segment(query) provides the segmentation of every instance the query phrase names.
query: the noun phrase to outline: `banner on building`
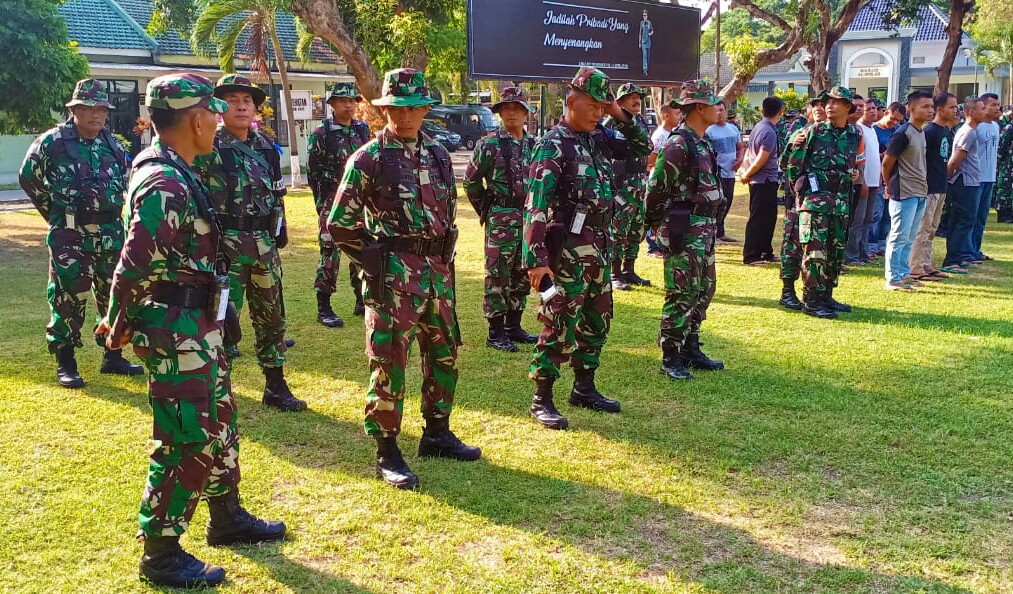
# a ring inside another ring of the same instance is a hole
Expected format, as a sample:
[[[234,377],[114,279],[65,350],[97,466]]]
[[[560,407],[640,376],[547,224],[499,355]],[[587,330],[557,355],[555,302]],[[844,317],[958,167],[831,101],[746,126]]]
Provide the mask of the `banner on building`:
[[[677,5],[627,0],[468,0],[468,73],[472,78],[514,80],[528,79],[554,81],[570,79],[579,66],[594,66],[604,71],[615,81],[662,86],[698,77],[701,10]]]

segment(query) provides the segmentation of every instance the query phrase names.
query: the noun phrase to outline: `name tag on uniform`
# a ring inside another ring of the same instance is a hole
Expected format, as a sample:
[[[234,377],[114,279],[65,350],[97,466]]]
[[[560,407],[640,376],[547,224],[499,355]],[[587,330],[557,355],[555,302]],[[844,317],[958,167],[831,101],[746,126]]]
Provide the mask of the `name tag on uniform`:
[[[66,228],[76,228],[75,222],[75,214],[72,210],[68,209],[65,212]]]
[[[817,178],[814,174],[810,174],[808,177],[811,192],[819,192],[819,184]]]
[[[223,287],[225,288],[220,288],[218,308],[216,314],[216,321],[225,321],[230,291],[229,287]]]
[[[274,232],[274,236],[277,237],[281,234],[282,227],[284,223],[284,214],[278,214],[276,228]]]
[[[421,169],[419,173],[419,181],[421,185],[430,185],[430,180],[429,173],[428,169]]]
[[[570,232],[574,234],[581,234],[587,215],[587,209],[585,205],[581,204],[575,209],[573,221],[571,223]]]

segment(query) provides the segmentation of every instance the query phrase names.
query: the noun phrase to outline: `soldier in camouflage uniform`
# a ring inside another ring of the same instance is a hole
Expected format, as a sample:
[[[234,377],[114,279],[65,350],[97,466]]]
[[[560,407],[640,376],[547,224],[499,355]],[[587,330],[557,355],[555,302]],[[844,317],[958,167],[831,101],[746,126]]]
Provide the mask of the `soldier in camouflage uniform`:
[[[332,310],[331,297],[336,289],[336,277],[340,262],[340,252],[326,229],[326,220],[332,207],[335,194],[347,161],[352,154],[370,140],[371,136],[368,124],[353,117],[358,103],[362,98],[353,82],[334,84],[327,102],[333,112],[333,117],[326,118],[311,134],[308,141],[308,176],[320,224],[319,238],[320,248],[320,258],[316,273],[315,286],[318,304],[318,321],[326,327],[342,327],[345,322]],[[356,299],[354,315],[364,315],[361,291],[361,276],[357,266],[349,264],[349,279]]]
[[[371,373],[365,412],[365,431],[377,441],[377,475],[400,489],[415,489],[420,481],[405,462],[396,440],[402,424],[406,368],[412,338],[418,342],[423,374],[421,405],[425,426],[419,446],[419,457],[437,456],[472,462],[481,456],[480,448],[464,445],[448,427],[458,376],[456,360],[460,331],[457,323],[453,263],[457,232],[456,224],[457,192],[449,154],[443,146],[420,131],[423,119],[436,100],[429,96],[423,72],[405,67],[385,73],[381,98],[372,102],[381,107],[387,119],[387,127],[355,154],[344,173],[328,222],[328,231],[348,258],[362,266],[364,281],[366,347]]]
[[[683,83],[679,98],[671,102],[684,113],[683,123],[673,133],[658,159],[649,179],[647,205],[650,224],[659,225],[658,242],[665,254],[664,265],[666,292],[662,313],[659,342],[663,352],[661,371],[673,380],[692,379],[692,375],[687,368],[706,370],[723,370],[723,362],[708,358],[700,349],[699,332],[716,287],[715,250],[717,220],[726,200],[722,195],[716,154],[706,133],[707,128],[718,121],[717,107],[722,99],[714,95],[711,84],[706,79]]]
[[[58,383],[66,388],[80,388],[85,384],[78,371],[74,350],[83,346],[81,334],[88,291],[93,293],[96,309],[96,322],[105,316],[108,305],[109,284],[124,238],[122,215],[127,174],[127,156],[122,146],[105,127],[110,105],[103,82],[86,78],[77,83],[72,99],[67,105],[72,114],[68,121],[40,135],[29,148],[20,172],[20,184],[38,211],[50,223],[46,241],[50,254],[47,294],[51,315],[47,336],[50,352],[56,354]],[[143,373],[143,368],[126,361],[119,351],[106,349],[100,369],[102,373],[133,375]]]
[[[524,255],[531,282],[546,298],[554,288],[557,294],[542,300],[538,319],[544,324],[528,372],[537,385],[530,412],[545,427],[564,430],[569,424],[553,403],[553,385],[560,374],[560,366],[568,360],[576,375],[569,400],[572,405],[612,413],[620,412],[620,402],[604,397],[594,385],[602,348],[607,338],[613,308],[610,269],[610,223],[614,209],[612,160],[649,155],[652,145],[644,130],[636,124],[633,115],[619,106],[610,90],[608,76],[593,67],[581,67],[571,82],[565,119],[548,131],[534,149],[524,220]],[[616,130],[608,130],[598,123],[606,111],[615,120]]]
[[[226,101],[231,107],[222,117],[223,123],[217,134],[214,153],[199,157],[195,165],[210,192],[225,230],[223,245],[231,265],[230,276],[231,284],[230,299],[238,312],[242,309],[244,297],[249,300],[250,316],[255,334],[257,357],[266,379],[263,403],[283,411],[300,411],[306,409],[306,403],[292,395],[284,376],[286,344],[281,262],[279,252],[288,242],[284,213],[285,186],[280,166],[280,157],[271,140],[252,127],[257,109],[266,98],[266,93],[243,75],[224,75],[216,84],[215,96]],[[236,345],[228,340],[227,349]]]
[[[802,267],[804,313],[821,318],[836,318],[839,311],[849,311],[850,307],[833,299],[833,292],[843,261],[846,220],[854,183],[859,173],[859,164],[864,162],[864,137],[856,127],[847,123],[854,93],[845,87],[834,87],[827,94],[827,121],[806,128],[800,143],[793,143],[785,175],[796,191],[796,205],[798,212],[798,236],[803,249]]]
[[[224,580],[224,571],[194,558],[180,548],[179,537],[186,531],[199,499],[207,498],[210,517],[206,535],[210,546],[278,540],[285,535],[284,523],[257,519],[240,506],[238,488],[240,478],[236,403],[231,390],[228,361],[223,348],[223,322],[228,289],[227,266],[220,244],[222,230],[206,191],[191,166],[196,155],[212,151],[217,115],[229,109],[226,103],[212,97],[212,81],[190,73],[158,77],[148,84],[146,101],[157,135],[151,147],[137,156],[129,190],[133,210],[123,251],[113,277],[108,318],[98,327],[109,348],[120,349],[132,343],[149,372],[149,399],[154,418],[153,437],[158,443],[151,455],[147,481],[140,505],[138,538],[145,542],[139,570],[142,578],[173,587],[211,587]]]
[[[995,201],[997,213],[997,221],[1001,223],[1013,223],[1013,124],[1007,124],[1004,128],[999,142],[998,155],[997,181],[995,188]]]
[[[783,224],[783,237],[780,256],[781,269],[780,276],[783,286],[779,303],[787,309],[801,311],[804,306],[796,294],[795,283],[801,274],[802,248],[798,233],[798,220],[797,197],[791,183],[785,177],[783,181],[785,214]],[[805,117],[798,117],[786,131],[785,144],[781,145],[780,167],[783,173],[786,169],[791,151],[797,142],[801,142],[802,132],[806,127],[826,120],[824,91],[810,99],[806,112]]]
[[[615,215],[612,221],[612,231],[614,239],[612,250],[612,285],[614,289],[629,290],[630,286],[650,286],[650,281],[639,277],[635,271],[635,263],[644,234],[645,207],[647,172],[647,156],[631,156],[613,163],[615,194]],[[618,87],[616,95],[619,106],[632,114],[636,124],[650,138],[649,126],[641,113],[643,99],[648,92],[631,82]],[[615,121],[610,117],[603,122],[605,127],[613,130],[617,128]]]
[[[527,333],[520,325],[530,287],[521,252],[523,212],[528,174],[535,138],[527,133],[524,127],[528,114],[534,111],[522,90],[517,87],[506,87],[501,92],[501,100],[492,106],[492,111],[499,114],[504,125],[498,132],[479,140],[465,174],[464,187],[467,197],[485,225],[485,291],[483,310],[489,324],[488,347],[509,352],[518,350],[514,343],[529,344],[537,343],[537,337]]]

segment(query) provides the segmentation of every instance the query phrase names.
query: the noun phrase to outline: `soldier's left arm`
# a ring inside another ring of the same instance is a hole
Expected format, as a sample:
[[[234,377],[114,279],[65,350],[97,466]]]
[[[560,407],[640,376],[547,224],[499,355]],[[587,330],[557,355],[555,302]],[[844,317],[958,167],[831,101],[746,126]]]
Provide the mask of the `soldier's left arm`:
[[[352,262],[359,264],[364,243],[365,225],[364,219],[365,201],[368,195],[375,190],[375,174],[376,162],[367,149],[365,148],[356,152],[347,164],[329,215],[327,221],[327,229],[338,247],[347,254]]]
[[[545,240],[548,210],[552,204],[557,185],[562,174],[562,152],[558,140],[550,138],[543,138],[536,147],[532,157],[529,178],[523,225],[523,246],[522,250],[525,266],[529,269],[548,266],[549,260]]]
[[[491,148],[494,139],[489,138],[480,140],[474,151],[464,174],[463,185],[468,200],[477,213],[481,212],[484,200],[484,196],[489,175],[493,167],[493,152]]]
[[[638,125],[632,114],[624,109],[625,120],[617,118],[612,118],[615,124],[615,129],[621,134],[623,138],[609,137],[609,144],[618,160],[630,157],[645,157],[653,151],[653,143],[646,131]]]
[[[47,136],[43,135],[37,138],[28,149],[19,174],[19,184],[40,214],[48,221],[52,198],[46,177],[49,170],[49,160],[47,150],[52,143],[46,141]]]

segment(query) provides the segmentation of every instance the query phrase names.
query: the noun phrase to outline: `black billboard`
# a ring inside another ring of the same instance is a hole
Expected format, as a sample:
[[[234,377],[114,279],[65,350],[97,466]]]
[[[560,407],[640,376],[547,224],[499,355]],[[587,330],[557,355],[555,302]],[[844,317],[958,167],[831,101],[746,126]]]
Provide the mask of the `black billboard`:
[[[662,86],[697,77],[699,61],[700,9],[669,4],[630,0],[468,0],[468,57],[469,75],[474,78],[517,80],[525,79],[552,80],[570,79],[580,65],[594,66],[606,72],[612,80]]]

